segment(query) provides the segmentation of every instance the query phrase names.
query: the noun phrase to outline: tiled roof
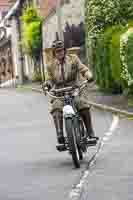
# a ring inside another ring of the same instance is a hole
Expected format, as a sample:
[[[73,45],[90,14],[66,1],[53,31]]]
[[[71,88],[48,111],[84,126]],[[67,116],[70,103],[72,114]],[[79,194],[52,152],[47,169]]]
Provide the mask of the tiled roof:
[[[10,4],[8,0],[0,0],[0,6],[4,5],[5,6],[11,5]]]
[[[40,3],[40,7],[43,14],[44,11],[44,15],[50,13],[50,12],[54,7],[55,9],[56,3],[57,5],[57,0],[41,0],[39,1]]]
[[[48,10],[49,12],[56,6],[57,2],[57,0],[48,0]]]
[[[0,0],[0,9],[8,9],[11,5],[11,3],[9,3],[9,0]]]
[[[40,5],[39,5],[41,13],[45,18],[51,11],[51,9],[52,11],[54,7],[55,9],[57,2],[57,0],[40,0]]]

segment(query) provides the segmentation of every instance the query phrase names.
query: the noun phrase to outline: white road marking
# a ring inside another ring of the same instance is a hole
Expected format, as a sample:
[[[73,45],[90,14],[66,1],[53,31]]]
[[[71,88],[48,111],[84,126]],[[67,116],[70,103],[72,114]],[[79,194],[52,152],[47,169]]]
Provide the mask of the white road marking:
[[[103,136],[103,141],[108,141],[109,139],[109,137],[105,136],[104,138]]]
[[[112,132],[107,132],[106,131],[105,136],[111,136],[112,134]]]
[[[119,120],[119,117],[115,115],[113,117],[113,121],[111,126],[109,130],[109,132],[110,132],[114,133],[112,132],[117,128]]]
[[[98,158],[99,153],[104,145],[106,141],[108,141],[112,135],[113,133],[116,129],[118,125],[119,121],[119,117],[116,115],[114,115],[113,118],[111,125],[108,131],[109,132],[105,132],[104,135],[99,142],[98,145],[97,149],[95,153],[89,161],[89,167],[93,165],[95,163],[97,156]],[[73,200],[72,199],[76,200],[76,199],[78,200],[80,196],[80,194],[82,190],[83,185],[84,185],[89,174],[89,169],[87,169],[84,173],[80,181],[80,183],[75,186],[74,189],[73,188],[69,195],[69,199]]]

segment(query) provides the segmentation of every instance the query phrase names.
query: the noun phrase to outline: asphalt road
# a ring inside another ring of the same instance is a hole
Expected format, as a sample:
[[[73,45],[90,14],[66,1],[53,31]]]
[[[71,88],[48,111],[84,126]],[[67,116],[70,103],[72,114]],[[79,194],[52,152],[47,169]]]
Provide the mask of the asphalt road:
[[[15,91],[1,90],[0,93],[0,168],[0,200],[57,200],[68,200],[68,196],[73,186],[79,182],[83,172],[87,165],[88,161],[96,150],[94,147],[90,149],[90,153],[86,155],[84,160],[81,165],[81,169],[77,170],[73,168],[71,157],[67,152],[61,153],[57,152],[55,147],[56,143],[56,138],[52,120],[48,112],[48,105],[47,100],[43,95],[27,91]],[[132,179],[133,172],[132,167],[133,161],[132,156],[133,148],[132,141],[133,137],[131,133],[133,124],[131,122],[121,121],[117,130],[116,135],[113,135],[111,140],[106,144],[99,156],[96,164],[91,171],[86,184],[83,189],[84,191],[82,197],[83,200],[90,199],[90,194],[93,200],[99,199],[99,195],[104,199],[103,197],[113,200],[118,199],[124,199],[123,192],[126,190],[132,193]],[[112,115],[108,113],[92,110],[94,129],[98,136],[102,136],[108,129],[112,120]],[[117,178],[118,173],[125,173],[125,176],[121,175],[120,184]],[[129,193],[125,191],[126,199],[131,199]],[[118,186],[120,190],[116,190]]]
[[[128,121],[130,120],[122,119],[124,120],[120,120],[119,127],[118,125],[117,129],[110,139],[106,142],[98,156],[95,165],[92,166],[89,171],[89,176],[88,174],[87,180],[82,189],[82,195],[80,196],[80,200],[89,200],[90,198],[94,200],[100,200],[98,199],[107,200],[105,199],[112,200],[132,200],[133,198],[133,163],[133,121]]]

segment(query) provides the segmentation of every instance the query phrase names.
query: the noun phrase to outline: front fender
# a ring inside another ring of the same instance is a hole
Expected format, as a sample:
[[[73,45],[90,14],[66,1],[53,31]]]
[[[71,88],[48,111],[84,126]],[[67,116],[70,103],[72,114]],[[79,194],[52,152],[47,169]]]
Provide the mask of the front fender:
[[[75,114],[75,113],[72,106],[70,105],[66,105],[65,107],[64,105],[63,112],[63,116],[66,118],[72,118]]]

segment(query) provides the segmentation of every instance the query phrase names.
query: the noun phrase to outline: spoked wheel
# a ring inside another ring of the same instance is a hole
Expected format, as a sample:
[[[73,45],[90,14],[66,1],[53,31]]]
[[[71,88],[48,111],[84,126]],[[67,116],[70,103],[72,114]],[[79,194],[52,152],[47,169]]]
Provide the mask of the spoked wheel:
[[[79,130],[80,136],[80,140],[82,143],[83,144],[79,143],[81,144],[80,149],[80,150],[82,153],[82,158],[83,156],[83,151],[85,153],[87,151],[87,147],[83,142],[83,141],[86,137],[86,130],[83,122],[81,118],[79,121]]]
[[[78,144],[78,148],[79,158],[81,160],[83,160],[83,153],[80,146]]]
[[[73,162],[75,167],[78,168],[80,168],[80,159],[82,159],[82,155],[80,154],[83,153],[79,151],[78,141],[77,141],[78,139],[76,135],[76,130],[75,132],[74,124],[72,118],[66,118],[65,121],[66,132],[67,132],[69,146],[72,157]]]

